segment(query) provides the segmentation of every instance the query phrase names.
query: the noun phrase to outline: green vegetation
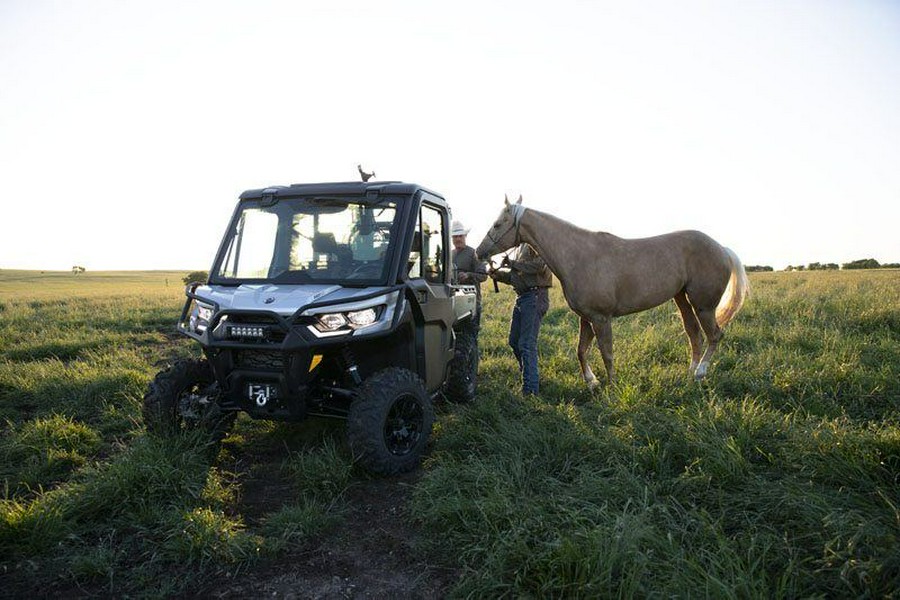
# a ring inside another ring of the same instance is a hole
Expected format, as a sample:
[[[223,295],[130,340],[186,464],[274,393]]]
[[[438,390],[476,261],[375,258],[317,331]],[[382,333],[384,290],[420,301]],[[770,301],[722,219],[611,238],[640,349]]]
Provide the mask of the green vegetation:
[[[863,259],[837,265],[837,263],[825,263],[813,262],[806,265],[801,265],[797,266],[789,265],[783,270],[787,271],[809,271],[836,270],[840,269],[847,270],[876,269],[896,269],[900,268],[900,263],[880,263],[874,259]],[[756,271],[773,271],[771,267],[746,266],[747,272]]]
[[[442,406],[422,477],[416,481],[410,511],[430,554],[459,565],[461,577],[452,593],[461,596],[713,596],[717,597],[888,596],[900,588],[900,277],[892,271],[819,271],[799,273],[753,273],[751,297],[728,331],[707,381],[697,385],[687,377],[688,351],[674,304],[617,320],[613,329],[620,384],[591,395],[581,382],[574,353],[578,325],[556,289],[541,335],[542,396],[527,399],[516,393],[518,372],[505,340],[512,295],[486,293],[479,397],[469,406]],[[145,435],[139,416],[141,398],[152,375],[176,356],[196,356],[200,349],[171,333],[182,303],[181,273],[49,274],[1,271],[0,282],[0,475],[5,485],[0,507],[0,571],[9,594],[90,593],[103,596],[188,594],[222,575],[239,573],[308,544],[329,527],[369,527],[371,523],[346,523],[348,489],[366,477],[351,465],[341,424],[315,421],[289,426],[241,418],[220,449],[210,449],[200,437],[164,442]],[[602,372],[598,352],[593,352],[595,371]],[[258,488],[267,480],[279,494]]]
[[[205,284],[209,278],[209,273],[206,271],[193,271],[188,274],[182,278],[182,281],[185,285],[193,283],[201,283]]]
[[[868,259],[862,259],[849,262],[842,265],[844,269],[876,269],[882,267],[877,260],[870,258]]]

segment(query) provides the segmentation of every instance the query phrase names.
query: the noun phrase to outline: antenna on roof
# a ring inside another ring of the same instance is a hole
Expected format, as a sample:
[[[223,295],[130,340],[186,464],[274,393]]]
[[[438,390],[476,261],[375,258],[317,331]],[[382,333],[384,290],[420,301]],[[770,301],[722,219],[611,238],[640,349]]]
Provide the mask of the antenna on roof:
[[[360,175],[363,182],[368,182],[372,178],[376,176],[374,171],[370,173],[365,172],[359,164],[357,166]]]

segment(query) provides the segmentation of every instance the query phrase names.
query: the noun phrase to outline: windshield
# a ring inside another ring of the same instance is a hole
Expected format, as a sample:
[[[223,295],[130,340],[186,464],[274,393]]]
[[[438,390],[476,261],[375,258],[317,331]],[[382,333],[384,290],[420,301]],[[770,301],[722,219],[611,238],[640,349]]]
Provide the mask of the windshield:
[[[244,202],[227,235],[224,252],[219,258],[213,272],[218,280],[268,280],[282,282],[301,282],[380,281],[384,279],[388,265],[388,249],[396,213],[396,203],[391,201],[369,202],[359,199],[321,198],[280,199],[273,206],[261,206],[260,201]]]

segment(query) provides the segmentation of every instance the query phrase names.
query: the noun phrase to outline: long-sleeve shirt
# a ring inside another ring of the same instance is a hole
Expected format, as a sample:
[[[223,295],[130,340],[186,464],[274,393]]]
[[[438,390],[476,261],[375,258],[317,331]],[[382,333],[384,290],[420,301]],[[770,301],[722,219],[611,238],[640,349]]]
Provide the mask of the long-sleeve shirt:
[[[502,269],[495,271],[495,278],[499,281],[513,286],[517,294],[521,294],[533,288],[547,288],[552,287],[552,274],[545,262],[529,244],[521,244],[517,259],[508,261],[508,269]]]
[[[476,286],[476,301],[480,311],[481,301],[481,288],[480,283],[487,279],[487,272],[485,263],[477,259],[475,251],[472,247],[466,246],[461,250],[452,249],[451,254],[452,261],[456,271],[456,279],[461,283]]]

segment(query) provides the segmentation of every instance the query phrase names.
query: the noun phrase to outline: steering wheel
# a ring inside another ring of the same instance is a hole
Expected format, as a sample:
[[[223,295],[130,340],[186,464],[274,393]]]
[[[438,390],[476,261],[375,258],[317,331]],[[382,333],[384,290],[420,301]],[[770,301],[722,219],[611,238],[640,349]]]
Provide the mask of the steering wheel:
[[[346,277],[352,278],[359,277],[357,278],[375,277],[381,274],[383,264],[379,261],[374,261],[361,264],[352,270]]]

